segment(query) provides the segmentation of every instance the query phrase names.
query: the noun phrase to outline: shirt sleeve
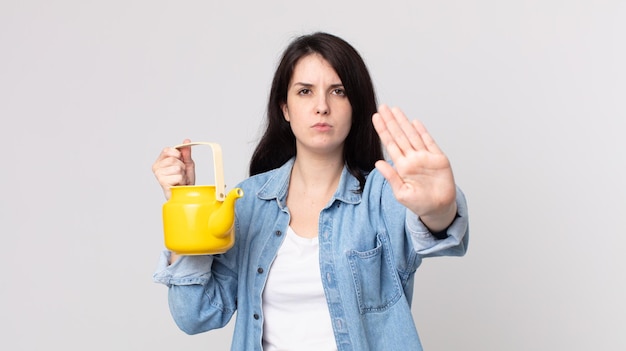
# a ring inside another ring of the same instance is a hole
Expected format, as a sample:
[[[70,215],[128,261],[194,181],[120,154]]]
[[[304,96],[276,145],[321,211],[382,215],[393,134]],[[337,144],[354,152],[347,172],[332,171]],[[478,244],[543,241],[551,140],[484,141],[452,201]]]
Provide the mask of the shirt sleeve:
[[[210,255],[186,256],[181,256],[173,264],[169,265],[169,260],[171,255],[170,251],[165,250],[161,254],[159,258],[156,271],[153,275],[153,279],[156,283],[160,283],[170,287],[173,285],[206,285],[209,280],[211,267],[214,257]]]
[[[191,256],[182,256],[172,264],[168,266],[170,252],[166,251],[161,254],[156,271],[153,276],[154,281],[169,286],[168,300],[171,315],[180,329],[189,334],[195,334],[225,326],[236,311],[236,298],[237,280],[235,274],[224,266],[216,256],[205,255]]]
[[[419,255],[424,257],[441,256],[463,256],[467,250],[469,235],[468,209],[465,197],[461,189],[457,187],[456,192],[457,215],[453,222],[445,231],[445,238],[439,239],[433,235],[416,214],[407,209],[405,226],[407,231],[410,235],[414,249]]]

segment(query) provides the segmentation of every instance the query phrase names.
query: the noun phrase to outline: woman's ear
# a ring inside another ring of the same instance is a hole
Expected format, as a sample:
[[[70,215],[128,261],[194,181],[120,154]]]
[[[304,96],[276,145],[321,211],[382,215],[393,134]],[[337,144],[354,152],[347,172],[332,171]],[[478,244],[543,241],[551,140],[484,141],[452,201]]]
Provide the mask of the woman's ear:
[[[283,114],[284,117],[287,122],[290,122],[288,110],[287,104],[286,103],[282,103],[284,104],[281,104],[281,107]]]

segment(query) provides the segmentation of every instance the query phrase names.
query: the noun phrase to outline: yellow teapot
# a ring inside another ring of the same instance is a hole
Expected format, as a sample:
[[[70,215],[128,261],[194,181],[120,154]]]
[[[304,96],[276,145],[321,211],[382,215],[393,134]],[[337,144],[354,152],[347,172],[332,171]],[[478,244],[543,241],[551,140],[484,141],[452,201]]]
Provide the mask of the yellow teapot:
[[[239,188],[233,188],[226,196],[223,176],[221,147],[217,143],[201,142],[194,142],[175,146],[174,148],[190,147],[196,145],[207,145],[211,147],[213,153],[215,186],[209,185],[172,186],[170,199],[162,206],[165,247],[178,255],[199,255],[224,253],[234,245],[235,237],[234,225],[235,215],[235,201],[243,196],[243,190]]]

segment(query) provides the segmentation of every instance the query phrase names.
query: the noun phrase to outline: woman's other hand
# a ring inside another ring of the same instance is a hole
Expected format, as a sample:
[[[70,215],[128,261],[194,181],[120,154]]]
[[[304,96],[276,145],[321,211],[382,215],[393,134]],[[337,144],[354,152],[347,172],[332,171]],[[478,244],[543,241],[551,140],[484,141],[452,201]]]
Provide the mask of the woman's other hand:
[[[191,155],[191,147],[185,147],[178,149],[167,146],[160,154],[152,166],[152,170],[164,192],[166,199],[169,199],[171,194],[170,187],[178,185],[195,185],[195,165]],[[185,144],[190,142],[189,138],[182,141]]]

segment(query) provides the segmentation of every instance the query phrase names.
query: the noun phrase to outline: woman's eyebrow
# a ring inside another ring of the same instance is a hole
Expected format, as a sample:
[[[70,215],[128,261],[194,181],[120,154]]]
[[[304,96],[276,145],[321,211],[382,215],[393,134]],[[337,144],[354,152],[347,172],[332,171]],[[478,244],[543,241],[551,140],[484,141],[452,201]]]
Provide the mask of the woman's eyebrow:
[[[295,86],[310,87],[314,86],[314,85],[310,83],[300,82],[296,82],[292,85]],[[343,87],[343,84],[341,83],[337,83],[329,85],[332,88],[336,88]]]
[[[295,85],[306,87],[311,87],[314,85],[310,83],[298,82],[296,82],[292,85],[297,86]]]

